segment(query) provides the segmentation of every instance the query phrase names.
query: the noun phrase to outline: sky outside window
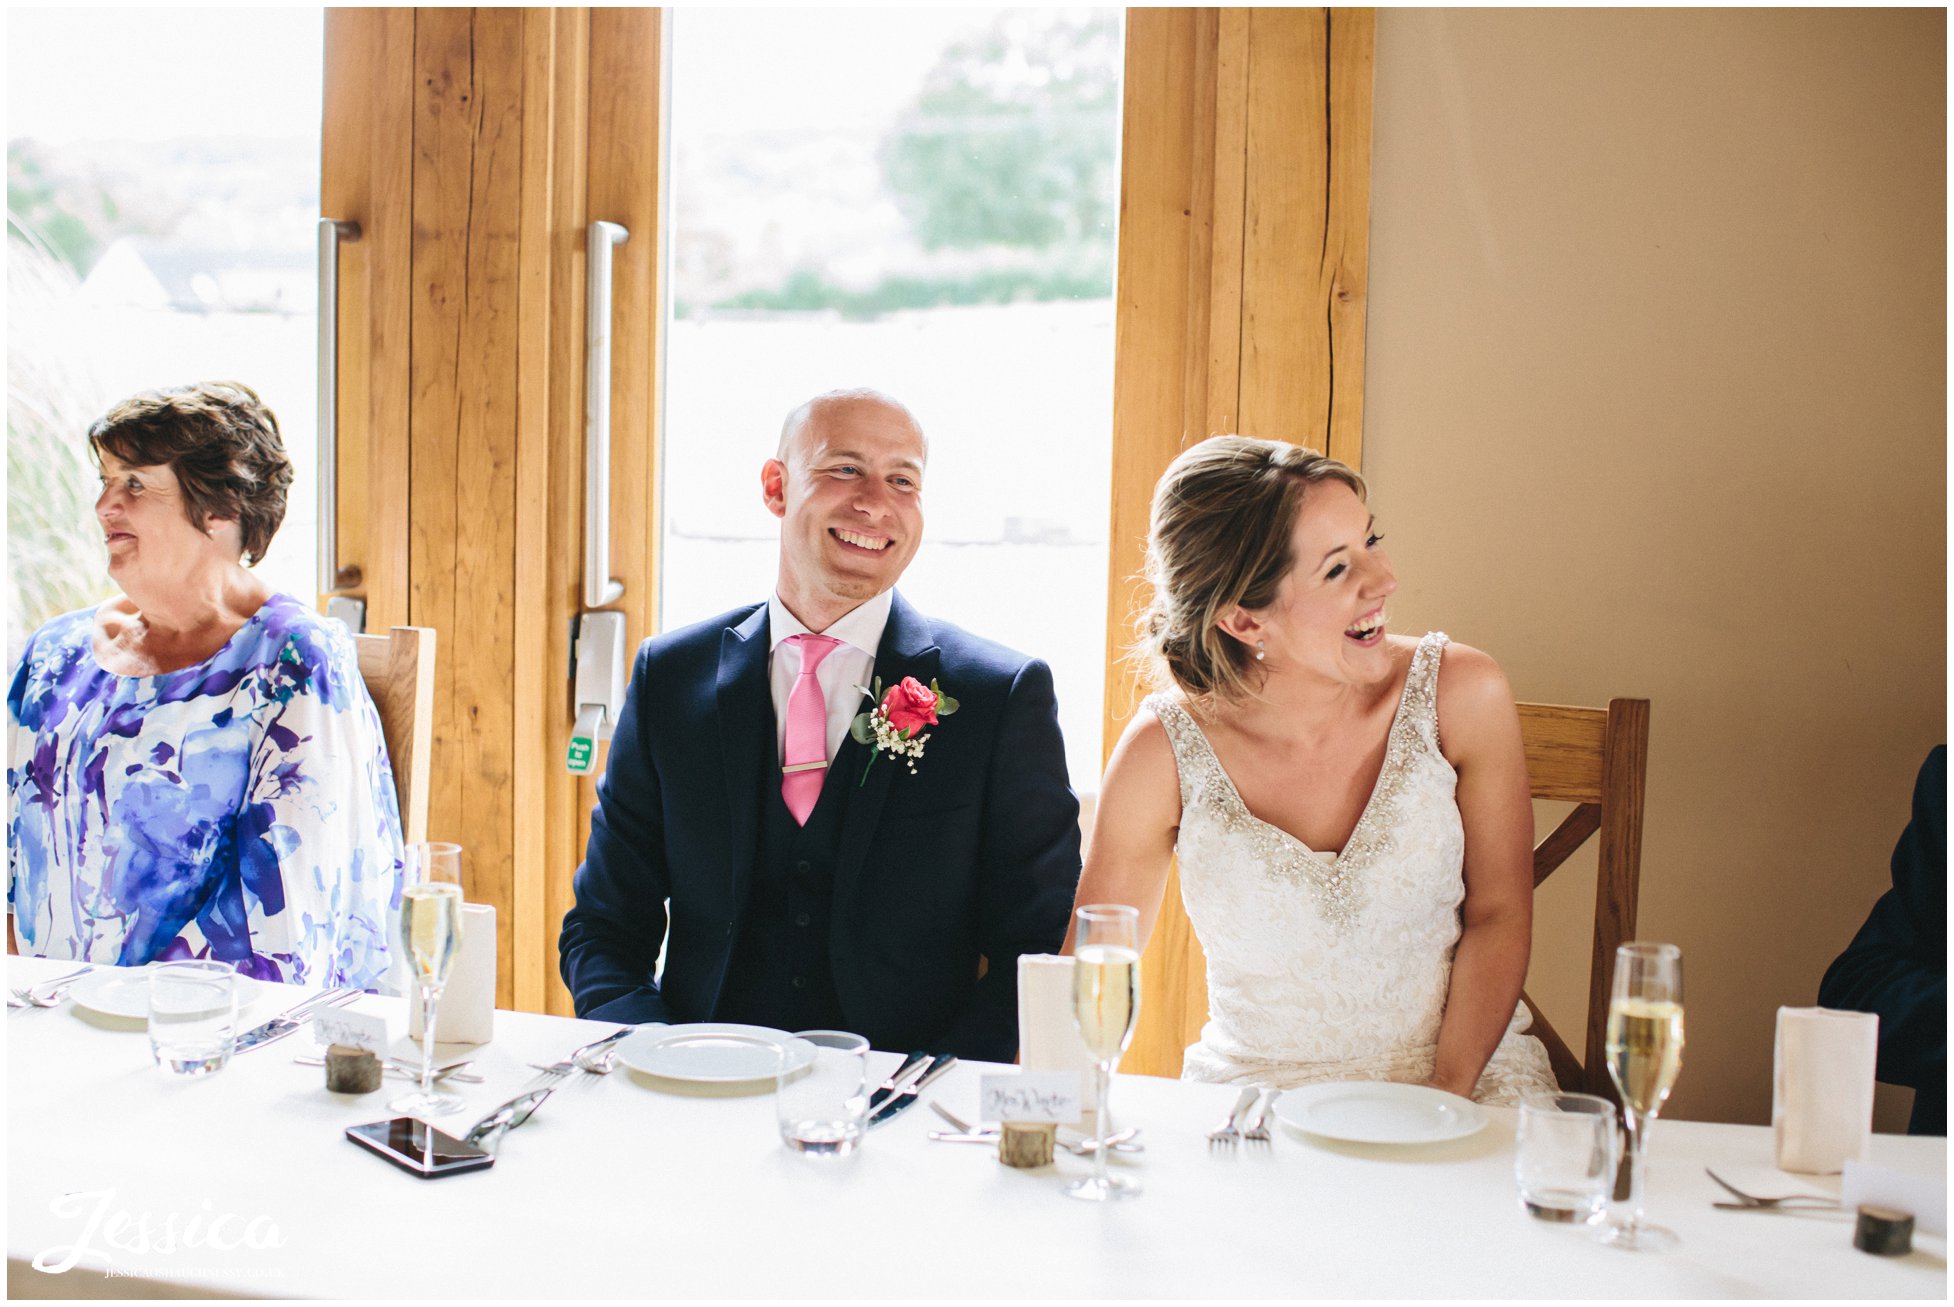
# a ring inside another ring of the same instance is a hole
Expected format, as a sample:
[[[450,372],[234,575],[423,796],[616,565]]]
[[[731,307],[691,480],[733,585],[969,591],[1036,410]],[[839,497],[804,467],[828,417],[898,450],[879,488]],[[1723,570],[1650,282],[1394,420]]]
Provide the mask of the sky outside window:
[[[12,9],[8,15],[9,339],[9,657],[38,622],[112,592],[92,507],[97,481],[81,449],[86,426],[112,403],[138,390],[215,379],[242,381],[256,389],[277,415],[296,474],[284,523],[259,571],[273,586],[311,602],[316,541],[316,266],[324,18],[320,9]]]
[[[1122,34],[1118,10],[677,10],[674,15],[671,55],[671,302],[665,382],[661,623],[668,630],[765,597],[773,587],[779,532],[760,500],[759,473],[787,412],[810,395],[841,386],[876,386],[915,411],[931,440],[924,543],[899,588],[919,608],[1051,662],[1075,787],[1096,789],[1103,695],[1113,332],[1112,288]]]

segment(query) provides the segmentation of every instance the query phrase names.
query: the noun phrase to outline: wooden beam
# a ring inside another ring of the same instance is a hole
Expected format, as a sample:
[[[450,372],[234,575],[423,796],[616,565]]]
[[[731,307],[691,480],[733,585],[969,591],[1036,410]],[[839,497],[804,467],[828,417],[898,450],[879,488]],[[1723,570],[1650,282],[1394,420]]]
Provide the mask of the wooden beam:
[[[370,148],[377,103],[365,81],[383,39],[387,10],[332,8],[325,11],[320,216],[361,225],[363,235],[377,227],[372,214],[374,171]],[[338,490],[335,526],[341,559],[364,566],[372,552],[369,489],[373,483],[370,404],[372,343],[369,331],[370,246],[363,242],[341,243],[338,270],[336,410],[338,414],[336,476]],[[321,610],[327,595],[319,595]]]
[[[1132,9],[1128,11],[1119,240],[1104,755],[1109,756],[1146,687],[1125,654],[1148,592],[1140,574],[1155,481],[1182,448],[1208,435],[1235,432],[1307,441],[1353,463],[1360,456],[1364,264],[1367,259],[1371,11]],[[1147,1000],[1123,1069],[1174,1075],[1207,1014],[1203,957],[1180,904],[1175,875],[1142,963]]]
[[[339,284],[339,535],[342,557],[360,566],[362,584],[349,590],[367,603],[367,630],[385,630],[408,619],[409,349],[414,10],[402,8],[335,8],[326,11],[321,197],[322,214],[361,225],[361,240],[342,247]]]
[[[470,898],[497,908],[499,1005],[513,1002],[514,856],[514,627],[519,291],[523,117],[523,16],[519,10],[420,10],[417,21],[413,251],[411,596],[415,623],[439,630],[431,835],[465,845],[464,882]]]
[[[517,303],[518,356],[514,579],[514,678],[511,936],[512,1003],[520,1010],[543,1011],[554,952],[547,898],[551,796],[566,794],[562,745],[552,749],[552,722],[563,718],[563,670],[568,664],[565,594],[550,572],[570,566],[576,552],[558,543],[578,538],[556,521],[554,492],[576,483],[574,450],[557,463],[553,420],[564,410],[578,411],[577,373],[555,367],[561,334],[581,323],[581,279],[566,236],[582,227],[583,94],[587,51],[587,10],[535,8],[522,11],[522,133]]]
[[[1326,448],[1332,382],[1328,317],[1320,266],[1329,232],[1328,28],[1325,10],[1259,7],[1250,13],[1246,116],[1245,212],[1242,289],[1241,434]]]
[[[1196,125],[1210,140],[1211,167],[1195,170],[1195,212],[1203,213],[1202,200],[1206,198],[1206,249],[1197,244],[1189,252],[1197,273],[1205,262],[1208,282],[1205,302],[1190,306],[1190,328],[1207,339],[1206,374],[1199,420],[1187,430],[1194,439],[1240,431],[1245,205],[1250,11],[1239,7],[1201,12],[1205,31],[1210,12],[1215,35],[1211,77],[1204,51],[1197,51],[1199,75],[1213,83],[1213,112]]]
[[[1329,37],[1328,62],[1330,169],[1326,236],[1319,282],[1329,324],[1329,347],[1332,381],[1326,453],[1361,471],[1368,288],[1368,251],[1372,116],[1375,58],[1375,10],[1334,7],[1328,11]]]
[[[571,623],[580,605],[583,466],[585,303],[590,25],[588,9],[558,10],[552,135],[555,140],[550,205],[549,263],[555,312],[549,321],[547,366],[555,396],[542,424],[532,428],[546,439],[546,458],[553,473],[547,487],[545,509],[554,546],[541,557],[523,561],[527,584],[540,586],[535,620],[545,653],[534,705],[541,775],[534,885],[518,880],[522,897],[519,978],[529,976],[534,984],[517,990],[518,1008],[568,1014],[567,996],[556,973],[556,937],[569,903],[571,873],[581,852],[575,843],[576,811],[586,787],[563,767],[573,718],[567,672],[571,662]],[[532,912],[527,891],[538,895]]]

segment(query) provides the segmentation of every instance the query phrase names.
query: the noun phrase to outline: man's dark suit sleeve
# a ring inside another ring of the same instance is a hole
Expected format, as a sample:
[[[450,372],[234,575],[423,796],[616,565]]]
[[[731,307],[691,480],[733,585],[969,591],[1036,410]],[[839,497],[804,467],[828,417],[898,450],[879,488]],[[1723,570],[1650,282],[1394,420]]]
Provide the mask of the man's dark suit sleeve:
[[[1050,670],[1042,661],[1030,660],[1019,670],[1008,696],[989,769],[980,838],[983,885],[977,905],[981,950],[989,965],[968,1006],[941,1041],[940,1047],[967,1057],[1013,1061],[1017,1051],[1017,957],[1025,953],[1056,953],[1062,945],[1081,868],[1079,806],[1069,784]]]
[[[1819,990],[1819,1004],[1836,1009],[1873,1012],[1879,1014],[1878,1079],[1917,1089],[1915,1124],[1938,1117],[1944,1134],[1946,1066],[1946,961],[1945,938],[1946,853],[1946,749],[1940,745],[1930,755],[1916,782],[1911,821],[1896,846],[1892,861],[1893,888],[1878,900],[1864,926],[1826,973]],[[1929,1095],[1938,1100],[1937,1108],[1924,1101]]]
[[[600,782],[585,862],[574,880],[575,905],[565,916],[560,939],[561,972],[579,1017],[629,1023],[669,1020],[668,1010],[653,975],[666,930],[669,881],[664,851],[660,784],[646,737],[643,702],[648,691],[649,646],[641,647],[610,748],[607,768]]]

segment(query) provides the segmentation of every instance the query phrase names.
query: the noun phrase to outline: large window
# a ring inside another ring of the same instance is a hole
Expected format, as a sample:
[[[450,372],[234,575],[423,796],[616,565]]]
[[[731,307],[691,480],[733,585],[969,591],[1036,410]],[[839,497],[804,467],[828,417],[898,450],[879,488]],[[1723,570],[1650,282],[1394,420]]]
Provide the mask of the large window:
[[[275,586],[309,601],[314,593],[316,378],[314,228],[318,214],[322,45],[321,10],[107,10],[13,9],[8,17],[8,384],[9,662],[37,623],[112,592],[92,507],[97,484],[81,444],[87,424],[115,400],[141,389],[212,379],[241,380],[256,389],[276,413],[298,476],[284,524],[259,570]]]
[[[1075,787],[1097,788],[1103,696],[1121,46],[1119,10],[679,11],[674,16],[671,64],[671,319],[666,357],[660,622],[667,630],[765,596],[774,584],[777,526],[760,501],[759,472],[787,411],[809,396],[839,386],[875,385],[909,404],[930,435],[925,541],[899,588],[920,608],[1051,662]]]

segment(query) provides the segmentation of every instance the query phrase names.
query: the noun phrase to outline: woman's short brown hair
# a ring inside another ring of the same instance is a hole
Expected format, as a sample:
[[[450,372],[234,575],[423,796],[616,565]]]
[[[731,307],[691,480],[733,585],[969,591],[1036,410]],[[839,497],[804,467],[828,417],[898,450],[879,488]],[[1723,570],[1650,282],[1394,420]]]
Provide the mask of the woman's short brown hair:
[[[1154,594],[1142,621],[1135,653],[1190,696],[1238,700],[1254,693],[1253,658],[1240,642],[1219,629],[1217,622],[1236,607],[1252,610],[1268,607],[1292,565],[1291,536],[1306,491],[1312,484],[1336,480],[1366,498],[1366,484],[1354,470],[1313,450],[1283,442],[1236,436],[1215,436],[1194,445],[1176,458],[1159,481],[1152,504],[1146,573]]]
[[[168,466],[180,485],[189,522],[201,531],[212,516],[238,522],[245,560],[253,565],[262,559],[283,518],[293,474],[273,413],[248,386],[234,382],[207,382],[142,392],[121,401],[89,427],[88,442],[98,461],[104,451],[128,466]]]

